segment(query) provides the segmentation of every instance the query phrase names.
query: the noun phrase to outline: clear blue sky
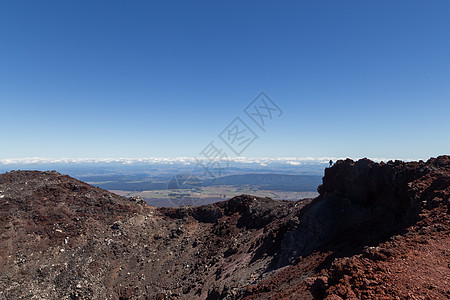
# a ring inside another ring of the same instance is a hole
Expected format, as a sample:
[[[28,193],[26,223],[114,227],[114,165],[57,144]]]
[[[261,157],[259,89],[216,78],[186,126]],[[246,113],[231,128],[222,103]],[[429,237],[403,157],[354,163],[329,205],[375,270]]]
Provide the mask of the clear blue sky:
[[[249,157],[322,156],[421,158],[450,153],[450,1],[151,1],[0,1],[0,115],[2,124],[0,158],[37,157],[134,157],[195,156],[213,139],[238,115],[246,121],[243,109],[261,91],[265,91],[285,113],[270,123],[265,133],[255,128],[260,137],[242,154]]]

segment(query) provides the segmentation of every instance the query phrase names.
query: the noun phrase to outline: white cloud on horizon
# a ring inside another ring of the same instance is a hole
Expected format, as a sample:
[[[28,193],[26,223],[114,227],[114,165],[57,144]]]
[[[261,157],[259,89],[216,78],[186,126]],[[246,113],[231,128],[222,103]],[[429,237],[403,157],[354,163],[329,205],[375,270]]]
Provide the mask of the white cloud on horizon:
[[[127,165],[139,163],[150,164],[172,164],[177,163],[185,165],[189,165],[196,164],[198,158],[194,157],[168,157],[162,158],[158,157],[140,158],[54,158],[45,158],[33,157],[31,158],[18,158],[0,159],[0,165],[22,165],[45,164],[82,164],[87,163],[91,164],[100,163],[115,163]],[[228,161],[243,164],[257,164],[262,166],[266,166],[270,164],[286,164],[296,166],[307,164],[327,164],[331,158],[335,163],[337,160],[346,159],[346,157],[294,157],[266,158],[230,157]],[[383,158],[369,158],[372,160],[378,162],[383,161],[385,162],[396,159]],[[357,161],[360,158],[350,158]],[[412,161],[412,159],[407,159],[406,161]]]

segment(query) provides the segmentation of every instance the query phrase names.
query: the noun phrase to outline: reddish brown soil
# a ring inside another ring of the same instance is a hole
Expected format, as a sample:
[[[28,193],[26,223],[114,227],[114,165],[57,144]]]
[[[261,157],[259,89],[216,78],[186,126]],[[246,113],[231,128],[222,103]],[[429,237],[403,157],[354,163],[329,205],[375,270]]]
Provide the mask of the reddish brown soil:
[[[136,198],[124,198],[55,172],[18,171],[0,175],[0,299],[276,299],[450,299],[450,201],[450,156],[442,156],[425,162],[393,162],[377,164],[368,160],[338,162],[326,171],[319,198],[298,202],[276,201],[244,195],[226,201],[200,207],[162,208],[151,207]]]
[[[363,222],[332,239],[332,243],[339,245],[345,244],[345,247],[320,247],[313,253],[299,258],[297,262],[256,285],[248,288],[247,299],[393,299],[450,299],[450,221],[449,217],[450,205],[450,160],[448,156],[424,162],[404,164],[397,162],[390,165],[376,164],[369,161],[350,162],[339,162],[335,168],[328,169],[321,190],[323,198],[339,196],[350,202],[362,204],[371,203],[371,207],[381,202],[393,210],[398,209],[398,225],[405,224],[404,229],[400,225],[394,234],[387,235],[384,242],[376,243],[369,242],[361,251],[357,251],[357,241],[362,239],[371,240],[360,233],[368,230]],[[382,214],[380,221],[389,223],[392,228],[396,227],[387,214]],[[355,255],[345,255],[352,252],[353,244]],[[344,243],[349,238],[353,243]],[[359,188],[352,188],[352,184]]]

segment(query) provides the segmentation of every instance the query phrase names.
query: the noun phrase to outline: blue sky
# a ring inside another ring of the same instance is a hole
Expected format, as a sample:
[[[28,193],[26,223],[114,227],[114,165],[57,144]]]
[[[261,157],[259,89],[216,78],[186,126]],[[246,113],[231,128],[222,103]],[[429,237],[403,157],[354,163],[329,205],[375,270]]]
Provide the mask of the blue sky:
[[[47,158],[196,156],[212,140],[225,149],[217,135],[238,115],[250,126],[255,126],[242,110],[261,92],[265,91],[284,112],[282,116],[271,121],[266,132],[254,127],[259,137],[242,155],[252,157],[357,157],[424,158],[449,153],[450,100],[450,2],[443,1],[110,1],[24,1],[0,1],[0,115],[2,123],[0,158],[41,157]]]

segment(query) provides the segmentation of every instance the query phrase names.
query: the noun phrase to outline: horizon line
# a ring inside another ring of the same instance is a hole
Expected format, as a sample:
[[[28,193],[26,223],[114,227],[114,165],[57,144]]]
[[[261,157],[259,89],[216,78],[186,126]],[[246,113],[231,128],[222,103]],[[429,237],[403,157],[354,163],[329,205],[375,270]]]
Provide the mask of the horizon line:
[[[156,157],[134,158],[58,158],[27,157],[21,158],[10,158],[0,159],[0,165],[17,165],[22,164],[26,165],[39,164],[59,164],[108,163],[134,164],[138,163],[159,164],[169,164],[178,163],[190,165],[192,163],[197,163],[201,158],[190,156],[180,156],[178,157]],[[361,159],[366,158],[378,162],[385,162],[398,160],[403,161],[418,161],[424,159],[412,159],[388,158],[366,157],[351,157],[326,156],[322,157],[228,157],[227,161],[236,163],[249,164],[254,164],[281,163],[293,165],[297,165],[305,163],[328,163],[331,159],[334,163],[339,160],[351,159],[355,161]],[[224,159],[220,159],[219,160],[224,161]]]

